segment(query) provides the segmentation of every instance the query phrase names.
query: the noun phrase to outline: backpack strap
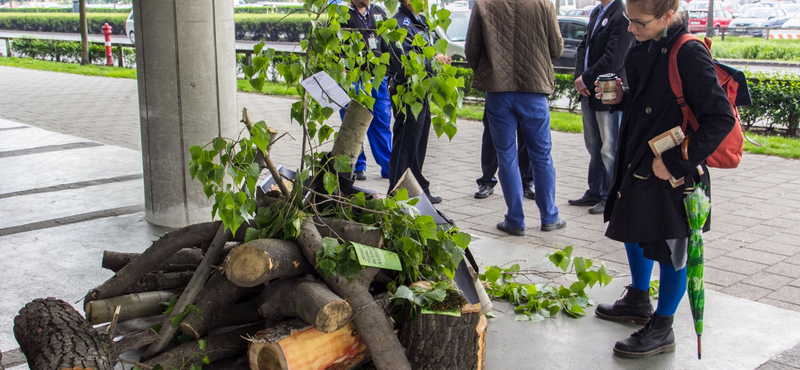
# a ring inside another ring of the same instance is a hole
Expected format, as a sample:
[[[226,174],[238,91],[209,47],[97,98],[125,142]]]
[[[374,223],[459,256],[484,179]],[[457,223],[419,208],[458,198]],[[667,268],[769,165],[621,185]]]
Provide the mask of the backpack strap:
[[[670,51],[669,60],[669,79],[671,89],[677,99],[678,104],[683,114],[684,118],[681,128],[685,134],[689,122],[695,132],[699,127],[699,123],[687,104],[686,104],[683,92],[682,83],[678,68],[677,57],[678,52],[685,42],[696,41],[700,42],[700,39],[690,33],[686,33],[679,36],[674,43]],[[710,39],[708,43],[701,43],[706,47],[710,54]]]

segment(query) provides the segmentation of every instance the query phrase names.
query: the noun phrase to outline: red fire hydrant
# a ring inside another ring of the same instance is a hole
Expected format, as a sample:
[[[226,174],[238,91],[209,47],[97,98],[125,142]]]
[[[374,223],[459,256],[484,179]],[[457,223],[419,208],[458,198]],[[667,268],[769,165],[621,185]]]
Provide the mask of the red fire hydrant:
[[[102,32],[105,38],[105,49],[107,61],[106,66],[113,66],[112,53],[111,45],[111,41],[110,37],[112,33],[112,27],[106,22],[102,27]]]

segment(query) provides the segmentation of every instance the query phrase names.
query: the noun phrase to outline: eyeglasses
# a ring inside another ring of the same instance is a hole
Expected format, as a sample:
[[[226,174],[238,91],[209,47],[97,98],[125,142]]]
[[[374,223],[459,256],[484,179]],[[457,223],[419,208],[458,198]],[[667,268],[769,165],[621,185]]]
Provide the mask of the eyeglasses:
[[[660,18],[663,14],[656,17],[646,22],[635,20],[630,19],[627,14],[626,11],[623,11],[623,15],[629,22],[630,23],[635,25],[640,28],[644,28],[650,23],[655,20]]]

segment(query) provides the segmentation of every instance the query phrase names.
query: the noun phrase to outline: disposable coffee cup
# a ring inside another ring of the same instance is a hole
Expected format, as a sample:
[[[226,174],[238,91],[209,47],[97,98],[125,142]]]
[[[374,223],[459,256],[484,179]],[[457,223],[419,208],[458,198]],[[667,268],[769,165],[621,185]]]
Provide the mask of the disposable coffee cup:
[[[602,101],[611,101],[616,99],[616,82],[617,78],[614,73],[609,73],[598,76],[598,83],[602,90]]]

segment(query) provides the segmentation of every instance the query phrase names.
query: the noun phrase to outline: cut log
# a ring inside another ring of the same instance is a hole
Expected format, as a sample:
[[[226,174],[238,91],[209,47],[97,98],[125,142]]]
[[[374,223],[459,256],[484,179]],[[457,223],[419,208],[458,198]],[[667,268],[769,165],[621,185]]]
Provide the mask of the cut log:
[[[191,281],[179,298],[174,308],[170,314],[170,318],[181,314],[193,303],[205,284],[213,270],[212,264],[217,261],[226,243],[232,236],[231,230],[225,228],[221,225],[213,239],[209,248],[208,252],[204,255],[204,259],[196,271]],[[175,334],[177,329],[170,324],[169,317],[161,326],[159,333],[162,340],[153,344],[143,353],[142,357],[148,359],[162,352]]]
[[[398,189],[405,188],[407,192],[409,199],[416,197],[423,194],[424,192],[409,168],[403,174],[395,186],[390,193],[390,195],[395,195]]]
[[[363,230],[366,225],[356,222],[347,220],[315,217],[314,222],[319,232],[322,237],[330,237],[358,243],[371,246],[378,248],[382,248],[384,235],[381,229]]]
[[[301,276],[313,271],[313,267],[307,261],[295,242],[276,239],[257,239],[233,249],[223,263],[223,269],[228,279],[239,287],[251,287],[263,284],[275,278],[282,277],[292,277]]]
[[[150,271],[194,271],[199,265],[203,257],[203,251],[199,248],[188,248],[180,250],[155,267]],[[103,251],[102,267],[118,273],[123,268],[131,261],[141,255],[140,253],[126,253],[110,251]]]
[[[234,325],[240,325],[257,321],[262,319],[258,312],[256,303],[238,305],[234,304],[241,295],[244,289],[230,282],[221,272],[217,271],[209,280],[203,289],[195,300],[194,304],[198,309],[199,317],[195,315],[187,315],[180,323],[181,332],[196,339],[209,333],[213,328]]]
[[[224,333],[203,338],[205,342],[205,350],[201,349],[197,340],[185,343],[180,345],[146,361],[144,364],[149,366],[160,365],[166,369],[188,369],[195,365],[204,365],[203,359],[207,356],[211,363],[220,360],[236,356],[241,356],[247,354],[248,342],[247,338],[251,337],[264,327],[264,323],[258,323],[235,329]]]
[[[375,268],[366,268],[358,272],[351,282],[337,274],[331,274],[325,280],[326,284],[338,295],[346,300],[357,312],[353,319],[356,328],[364,340],[371,354],[372,359],[378,370],[410,370],[411,366],[406,358],[404,350],[393,330],[392,324],[380,306],[375,303],[368,290],[370,284],[374,276],[379,270]],[[298,243],[309,261],[316,262],[316,252],[324,249],[322,238],[314,225],[308,221],[303,221],[298,239]],[[318,276],[325,276],[321,270],[317,268]]]
[[[161,339],[159,335],[152,329],[149,328],[141,332],[125,336],[125,337],[118,341],[112,343],[112,347],[115,353],[119,355],[142,347],[153,343]]]
[[[75,367],[99,370],[110,370],[114,368],[114,358],[108,338],[97,333],[87,321],[70,305],[64,301],[53,298],[43,299],[39,298],[29,303],[19,311],[19,315],[14,318],[14,333],[21,350],[27,359],[29,368],[35,370],[71,369]]]
[[[127,294],[133,294],[154,291],[172,290],[186,287],[190,281],[194,273],[193,271],[173,272],[168,272],[156,271],[147,274],[135,284],[126,291]]]
[[[331,333],[340,329],[350,322],[353,314],[353,310],[350,305],[335,294],[325,285],[315,280],[313,276],[307,275],[301,278],[282,279],[270,284],[257,299],[259,306],[259,312],[263,317],[277,321],[292,317],[298,317],[313,325],[319,331],[325,333]]]
[[[247,356],[237,357],[233,357],[215,362],[209,365],[204,365],[202,370],[251,370]]]
[[[485,334],[486,328],[486,319],[480,312],[480,305],[468,305],[461,311],[461,317],[437,314],[416,314],[416,321],[412,317],[410,308],[406,307],[399,335],[400,341],[406,349],[406,354],[414,369],[426,370],[441,369],[450,369],[454,370],[473,369],[482,370],[484,366],[486,342]]]
[[[127,295],[106,299],[88,302],[84,307],[87,319],[93,325],[110,322],[112,319],[116,306],[122,306],[118,321],[123,321],[132,319],[158,315],[164,312],[164,308],[159,302],[166,302],[174,295],[181,292],[177,290],[171,291],[163,291],[149,292]]]
[[[362,150],[362,145],[365,139],[366,134],[373,117],[372,113],[362,105],[355,100],[351,100],[345,109],[345,114],[342,120],[342,124],[336,137],[330,154],[332,158],[342,155],[347,155],[350,159],[351,166],[355,163]]]
[[[153,269],[153,266],[157,266],[181,249],[188,248],[203,244],[214,237],[222,225],[221,221],[195,224],[168,233],[156,241],[141,255],[133,260],[108,280],[88,293],[84,299],[84,305],[90,301],[114,297],[124,294],[126,290]]]
[[[368,352],[362,338],[355,330],[355,326],[351,323],[332,333],[325,334],[320,332],[304,321],[295,319],[257,333],[249,345],[248,353],[251,369],[268,370],[286,370],[349,369],[367,356]]]

